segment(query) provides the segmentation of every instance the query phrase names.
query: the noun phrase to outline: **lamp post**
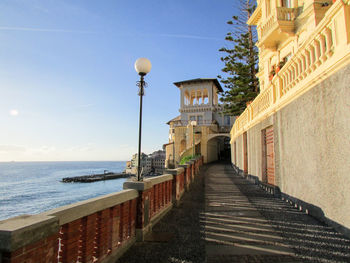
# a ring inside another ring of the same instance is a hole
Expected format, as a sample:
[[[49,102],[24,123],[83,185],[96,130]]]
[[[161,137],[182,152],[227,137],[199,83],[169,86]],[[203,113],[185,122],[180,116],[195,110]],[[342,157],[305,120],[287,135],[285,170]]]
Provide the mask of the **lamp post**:
[[[195,121],[191,121],[193,136],[193,158],[195,155],[195,137],[194,128],[197,124],[197,122]]]
[[[140,58],[138,59],[137,59],[134,66],[136,71],[140,76],[140,81],[137,82],[137,86],[139,87],[139,91],[138,95],[140,96],[140,103],[139,124],[139,132],[138,153],[138,158],[137,177],[138,181],[142,180],[141,179],[141,140],[142,120],[142,100],[144,93],[144,87],[146,86],[146,82],[144,80],[144,76],[148,73],[150,72],[152,66],[150,61],[146,58]]]

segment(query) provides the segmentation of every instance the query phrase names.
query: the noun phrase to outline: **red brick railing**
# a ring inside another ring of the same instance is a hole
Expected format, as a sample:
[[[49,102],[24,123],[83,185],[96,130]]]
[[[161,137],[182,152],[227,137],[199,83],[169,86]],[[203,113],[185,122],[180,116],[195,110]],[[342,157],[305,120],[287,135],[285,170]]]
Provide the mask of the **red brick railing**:
[[[38,215],[30,216],[22,216],[0,222],[0,238],[2,262],[9,262],[13,263],[22,262],[44,263],[49,262],[102,262],[106,257],[113,256],[118,256],[118,252],[121,248],[130,246],[136,239],[135,233],[136,205],[138,194],[136,190],[125,190],[120,192],[92,199],[61,207]],[[6,239],[8,243],[7,247],[2,246]]]
[[[199,158],[181,168],[167,170],[168,174],[147,179],[141,182],[129,181],[124,183],[124,190],[119,192],[61,207],[36,215],[26,215],[0,221],[0,263],[44,263],[53,262],[57,263],[90,262],[113,262],[133,244],[137,239],[141,240],[164,215],[172,208],[173,204],[177,204],[199,170],[203,162],[203,158]]]
[[[186,172],[184,168],[178,168],[176,169],[170,169],[166,170],[166,173],[172,174],[174,176],[172,188],[173,190],[172,196],[173,200],[174,203],[178,204],[181,198],[185,191],[185,172]]]

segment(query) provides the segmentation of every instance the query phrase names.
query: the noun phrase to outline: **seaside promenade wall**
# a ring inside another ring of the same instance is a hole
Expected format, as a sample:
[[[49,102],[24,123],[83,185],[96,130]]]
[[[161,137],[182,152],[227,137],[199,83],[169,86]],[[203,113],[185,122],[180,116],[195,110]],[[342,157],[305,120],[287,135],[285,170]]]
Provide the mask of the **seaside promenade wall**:
[[[123,254],[137,240],[143,240],[146,234],[152,231],[152,227],[175,205],[179,203],[186,187],[199,171],[199,167],[204,163],[202,157],[192,161],[180,168],[168,170],[168,174],[147,179],[140,182],[134,181],[125,181],[122,191],[57,208],[37,215],[25,215],[5,220],[0,222],[0,263],[42,263],[55,262],[62,263],[85,262],[113,262]],[[187,178],[188,173],[191,180]]]
[[[237,120],[231,132],[232,162],[241,174],[252,180],[270,192],[294,204],[302,210],[330,224],[343,233],[350,237],[350,179],[349,175],[350,171],[350,86],[350,10],[349,1],[335,1],[317,28],[305,43],[291,59],[272,80],[270,88],[263,91]],[[314,59],[308,64],[303,64],[305,54],[312,54]],[[328,44],[320,49],[320,41],[325,39],[326,34]]]

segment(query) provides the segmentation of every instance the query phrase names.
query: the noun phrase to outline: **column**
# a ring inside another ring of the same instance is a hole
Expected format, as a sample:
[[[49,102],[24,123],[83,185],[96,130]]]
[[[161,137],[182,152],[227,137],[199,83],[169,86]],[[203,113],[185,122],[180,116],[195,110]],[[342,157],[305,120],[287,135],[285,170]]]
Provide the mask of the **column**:
[[[306,66],[305,70],[309,69],[310,67],[310,63],[311,65],[310,60],[309,52],[306,48],[305,53],[306,62]]]
[[[311,67],[314,68],[315,58],[314,48],[312,44],[309,48],[310,56]]]
[[[302,53],[301,58],[301,73],[302,79],[305,75],[306,65],[304,53],[303,55]]]
[[[319,65],[321,63],[320,58],[320,43],[319,41],[315,39],[313,42],[314,44],[316,58],[315,59],[316,61],[315,62]]]
[[[324,32],[323,33],[319,35],[320,46],[321,60],[324,61],[325,61],[326,57],[326,43],[325,39]]]
[[[209,105],[212,106],[213,106],[213,89],[211,86],[208,91],[208,95]]]
[[[136,238],[140,241],[144,241],[144,236],[151,231],[151,223],[150,225],[151,213],[150,209],[152,204],[150,204],[151,200],[152,187],[153,185],[149,179],[146,179],[142,181],[126,181],[123,185],[123,189],[133,189],[138,191],[139,195],[137,202],[137,207],[136,230]]]
[[[330,52],[332,47],[333,47],[333,43],[331,30],[328,28],[326,28],[325,33],[327,53],[328,56]]]
[[[184,88],[181,88],[181,93],[180,91],[181,95],[181,96],[180,100],[181,98],[180,104],[181,102],[181,106],[179,107],[183,108],[185,104],[185,93]]]

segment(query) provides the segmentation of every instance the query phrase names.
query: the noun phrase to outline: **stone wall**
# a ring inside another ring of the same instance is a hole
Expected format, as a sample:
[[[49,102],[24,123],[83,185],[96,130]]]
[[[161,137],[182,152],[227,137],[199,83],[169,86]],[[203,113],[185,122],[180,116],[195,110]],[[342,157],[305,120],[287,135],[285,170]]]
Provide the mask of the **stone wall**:
[[[247,131],[248,137],[248,173],[258,177],[262,181],[262,154],[261,131],[272,124],[274,128],[274,138],[275,172],[276,184],[283,193],[323,209],[325,217],[350,229],[350,194],[348,190],[350,186],[350,98],[350,66],[346,66],[322,82],[263,121],[259,123]],[[243,170],[243,134],[235,139],[236,143],[236,165]]]

